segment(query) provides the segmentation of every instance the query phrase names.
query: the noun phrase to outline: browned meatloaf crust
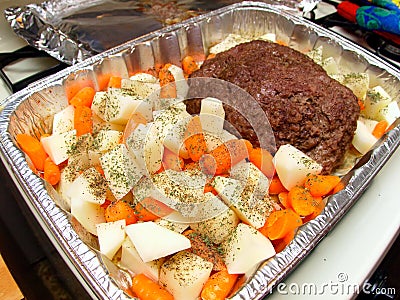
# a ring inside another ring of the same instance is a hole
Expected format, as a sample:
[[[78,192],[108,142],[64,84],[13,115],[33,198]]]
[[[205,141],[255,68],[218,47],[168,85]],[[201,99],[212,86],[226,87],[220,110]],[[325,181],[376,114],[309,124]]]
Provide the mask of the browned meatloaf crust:
[[[322,68],[305,55],[288,47],[274,43],[262,41],[254,41],[239,45],[204,62],[200,69],[192,74],[190,78],[203,77],[209,77],[218,78],[235,84],[244,89],[257,100],[267,115],[275,136],[276,146],[291,144],[304,152],[324,166],[324,173],[329,173],[340,164],[346,150],[350,146],[357,123],[360,111],[356,96],[348,89],[335,80],[330,78]],[[257,139],[250,125],[241,114],[226,106],[226,120],[236,128],[242,136],[257,144]],[[193,113],[197,111],[196,102],[188,102],[188,111]]]

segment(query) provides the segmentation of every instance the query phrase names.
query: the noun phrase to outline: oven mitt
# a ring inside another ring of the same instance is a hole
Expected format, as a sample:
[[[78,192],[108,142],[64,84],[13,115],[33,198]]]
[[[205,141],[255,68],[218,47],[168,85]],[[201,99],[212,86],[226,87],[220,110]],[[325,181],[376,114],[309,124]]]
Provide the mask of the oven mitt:
[[[395,34],[400,36],[400,10],[395,4],[391,2],[394,5],[389,5],[389,1],[381,0],[373,0],[383,4],[387,7],[391,7],[395,6],[397,9],[389,9],[381,7],[369,5],[370,6],[359,6],[355,4],[348,1],[344,1],[339,4],[337,8],[339,14],[347,19],[357,23],[361,27],[368,30],[375,30],[387,32]]]
[[[399,2],[396,0],[395,1],[399,3],[392,2],[394,1],[386,0],[371,0],[370,2],[375,5],[380,7],[385,8],[389,10],[396,11],[399,13],[400,13],[400,2]]]

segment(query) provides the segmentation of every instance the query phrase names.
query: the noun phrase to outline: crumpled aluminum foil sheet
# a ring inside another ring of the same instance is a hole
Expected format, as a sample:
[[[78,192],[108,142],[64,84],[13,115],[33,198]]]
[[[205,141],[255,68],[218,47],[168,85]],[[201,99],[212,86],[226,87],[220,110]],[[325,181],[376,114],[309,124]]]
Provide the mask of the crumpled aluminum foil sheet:
[[[21,7],[10,7],[4,11],[5,17],[14,31],[31,45],[39,50],[43,50],[56,59],[71,65],[81,61],[91,56],[158,29],[224,6],[241,1],[229,0],[206,1],[198,0],[180,0],[176,1],[166,0],[97,0],[93,1],[81,0],[49,0],[41,4],[32,4]],[[264,2],[278,6],[294,13],[298,13],[302,10],[309,11],[316,5],[319,0],[268,0]]]
[[[53,189],[31,171],[24,155],[15,144],[16,133],[25,132],[38,135],[50,131],[51,115],[67,106],[67,101],[65,91],[71,81],[91,79],[96,82],[104,73],[112,70],[122,76],[127,76],[138,70],[153,66],[157,63],[180,63],[181,57],[201,51],[206,55],[208,47],[220,41],[230,33],[242,34],[248,36],[260,35],[266,33],[275,33],[277,39],[298,50],[303,52],[323,45],[325,56],[334,56],[342,67],[353,71],[366,72],[399,103],[400,99],[400,71],[364,49],[329,31],[290,13],[264,3],[254,2],[244,2],[226,7],[160,30],[99,54],[33,84],[21,91],[8,97],[1,105],[4,107],[0,115],[0,144],[1,158],[27,204],[54,245],[78,279],[94,299],[130,299],[129,295],[124,292],[129,284],[129,275],[98,254],[96,242],[69,214]],[[361,159],[354,169],[344,176],[343,181],[348,184],[345,189],[330,197],[324,211],[315,219],[302,226],[292,242],[281,252],[266,261],[247,277],[246,282],[231,299],[261,299],[271,293],[274,287],[299,265],[302,261],[333,228],[336,224],[358,199],[400,144],[400,127],[398,119],[394,128],[377,143],[375,148]]]

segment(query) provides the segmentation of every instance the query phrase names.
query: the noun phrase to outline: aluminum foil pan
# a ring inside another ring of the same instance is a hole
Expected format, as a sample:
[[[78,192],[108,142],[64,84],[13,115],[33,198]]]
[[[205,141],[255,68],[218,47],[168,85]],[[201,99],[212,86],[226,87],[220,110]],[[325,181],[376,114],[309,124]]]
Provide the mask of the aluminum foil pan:
[[[9,97],[2,103],[3,110],[0,116],[0,142],[1,158],[29,207],[67,264],[94,299],[129,299],[127,291],[130,278],[127,273],[119,269],[97,251],[97,244],[63,208],[63,204],[53,189],[32,172],[24,155],[15,144],[15,135],[23,131],[34,135],[49,131],[52,114],[67,106],[66,91],[71,82],[90,80],[98,84],[103,73],[113,73],[126,77],[138,70],[148,69],[156,64],[169,62],[179,64],[182,57],[191,54],[206,53],[209,46],[219,42],[232,32],[248,36],[261,35],[265,33],[275,33],[277,39],[300,51],[306,51],[324,45],[324,56],[334,56],[342,68],[369,73],[373,85],[381,85],[398,103],[400,99],[400,72],[387,63],[358,46],[337,35],[306,20],[264,3],[254,2],[237,3],[149,34],[97,55],[42,80]],[[343,181],[347,184],[345,189],[329,198],[325,209],[318,217],[302,226],[293,240],[283,251],[266,261],[250,274],[244,284],[231,299],[260,299],[264,297],[297,266],[328,233],[358,199],[375,176],[400,144],[400,126],[397,120],[394,128],[378,141],[374,148],[360,160],[353,170],[343,177]]]
[[[229,0],[206,1],[196,0],[180,0],[176,1],[166,0],[151,1],[147,0],[97,0],[93,1],[79,0],[49,0],[40,5],[32,4],[21,7],[11,7],[5,10],[5,16],[14,31],[31,45],[46,52],[55,58],[68,64],[73,64],[125,42],[161,28],[227,5],[241,1]],[[309,10],[320,0],[265,0],[266,3],[278,5],[293,12],[299,12],[304,9]]]

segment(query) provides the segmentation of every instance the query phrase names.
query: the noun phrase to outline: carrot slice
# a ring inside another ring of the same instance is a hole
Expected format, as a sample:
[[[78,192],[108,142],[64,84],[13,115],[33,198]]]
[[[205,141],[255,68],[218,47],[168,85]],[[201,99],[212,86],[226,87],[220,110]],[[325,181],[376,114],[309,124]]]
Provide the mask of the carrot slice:
[[[278,176],[275,176],[271,179],[269,189],[269,194],[274,195],[276,195],[282,192],[287,192],[287,190],[283,185],[280,180]]]
[[[182,61],[182,68],[185,73],[185,74],[190,75],[195,71],[199,69],[199,67],[196,62],[194,58],[194,57],[187,55],[189,56],[184,57],[184,58]]]
[[[309,215],[315,211],[315,207],[319,205],[318,204],[313,197],[310,192],[306,188],[298,186],[294,186],[289,192],[288,195],[288,201],[295,212],[301,216],[305,216]]]
[[[296,231],[297,230],[292,230],[282,238],[281,239],[273,240],[272,243],[276,252],[277,253],[278,253],[285,249],[285,248],[293,239],[295,235]]]
[[[324,175],[308,174],[306,178],[306,180],[304,184],[305,188],[309,190],[312,196],[318,197],[322,197],[325,196],[331,192],[334,188],[340,181],[340,179],[338,176],[330,175]]]
[[[139,299],[144,300],[174,300],[174,297],[164,288],[143,274],[137,274],[132,278],[132,282],[131,289]]]
[[[386,120],[380,120],[375,126],[372,132],[372,135],[378,139],[382,137],[386,131],[387,128],[389,124],[388,123]]]
[[[284,209],[282,210],[274,211],[267,217],[266,223],[263,227],[258,230],[266,236],[271,240],[274,240],[282,238],[286,235],[291,231],[302,225],[302,221],[300,216],[291,209]]]
[[[315,202],[314,211],[314,212],[307,216],[303,218],[303,223],[305,223],[316,218],[319,214],[320,215],[325,206],[325,203],[322,197],[313,197]]]
[[[160,93],[160,98],[176,98],[177,96],[177,92],[174,75],[169,71],[169,66],[170,68],[171,64],[165,64],[160,70],[158,74],[159,79],[161,88]]]
[[[44,170],[44,167],[45,161],[48,156],[39,140],[27,134],[17,134],[16,136],[16,140],[19,145],[21,148],[28,156],[37,170],[42,171]]]
[[[204,285],[201,294],[201,300],[223,300],[227,297],[234,286],[239,275],[237,274],[229,274],[227,270],[223,268],[223,270],[217,272],[210,276]]]
[[[184,169],[187,170],[201,170],[200,166],[198,162],[194,162],[192,161],[190,162],[186,162],[184,166]]]
[[[229,293],[228,298],[232,297],[245,283],[246,285],[246,278],[248,277],[243,274],[239,274],[239,275],[234,285],[231,290],[230,295]]]
[[[202,129],[200,118],[199,116],[195,116],[188,122],[184,136],[184,144],[188,152],[190,158],[194,161],[199,161],[201,157],[205,154],[207,150],[207,146]]]
[[[127,203],[123,201],[119,200],[111,203],[105,210],[105,218],[107,222],[111,222],[125,219],[126,221],[126,225],[132,224],[137,222],[137,219],[135,210]]]
[[[363,100],[358,98],[357,101],[358,99],[358,104],[360,108],[360,110],[365,110],[365,105]]]
[[[278,194],[278,199],[281,204],[284,208],[291,208],[291,206],[288,200],[288,192],[284,191],[286,192],[282,192]]]
[[[173,152],[167,148],[164,148],[163,159],[162,157],[162,162],[164,169],[165,170],[169,169],[177,171],[179,171],[183,170],[184,166],[184,160],[177,155]]]
[[[86,106],[90,108],[95,94],[96,92],[93,87],[84,87],[77,92],[75,96],[72,97],[72,99],[70,99],[69,104],[71,104],[75,106],[73,107],[82,106]]]
[[[108,83],[108,88],[121,88],[121,86],[122,78],[119,76],[110,76]]]
[[[200,160],[200,165],[204,173],[209,174],[220,175],[226,173],[230,168],[249,156],[247,145],[245,140],[239,139],[230,140],[215,148],[209,153],[202,156]]]
[[[61,174],[59,166],[58,166],[52,161],[50,157],[47,157],[44,164],[44,179],[52,185],[56,185],[60,180]]]
[[[206,183],[204,187],[204,193],[210,192],[215,195],[217,196],[218,194],[219,193],[215,190],[210,181],[206,182]]]
[[[345,185],[341,182],[339,182],[334,188],[332,191],[332,194],[338,193],[339,192],[345,188]]]
[[[158,216],[154,214],[143,206],[139,201],[135,206],[134,211],[135,209],[136,216],[139,221],[143,221],[144,222],[149,221],[153,221],[159,218]]]
[[[213,53],[212,53],[208,55],[206,59],[209,60],[207,59],[211,59],[215,57],[217,55]]]
[[[160,94],[160,98],[166,99],[171,98],[177,98],[177,90],[176,85],[173,81],[172,83],[170,83],[161,87]]]
[[[160,85],[163,86],[175,81],[175,79],[173,75],[169,70],[169,67],[173,64],[167,63],[169,64],[166,64],[159,70],[158,75],[160,81]]]
[[[208,261],[213,263],[213,271],[219,271],[227,268],[225,265],[220,254],[219,254],[215,245],[204,238],[198,233],[191,229],[184,231],[183,234],[189,239],[191,243],[191,248],[187,250],[190,251]]]
[[[143,208],[155,215],[158,217],[156,218],[164,217],[172,213],[174,210],[165,204],[151,197],[147,197],[140,201],[140,203]],[[140,213],[139,215],[139,221],[140,219]]]
[[[273,158],[269,151],[265,149],[257,147],[258,148],[253,148],[249,153],[249,160],[266,176],[270,178],[272,178],[275,172],[275,168],[273,162]]]
[[[96,79],[98,88],[98,90],[103,91],[107,89],[110,78],[112,75],[108,73],[104,73],[106,74],[101,74],[97,75]]]
[[[94,87],[94,84],[92,80],[87,77],[79,77],[81,78],[76,78],[70,79],[65,82],[65,90],[66,96],[69,102],[82,88],[86,87]]]
[[[92,133],[93,128],[92,111],[90,107],[80,105],[76,107],[75,106],[74,115],[74,127],[76,130],[76,135],[79,136],[89,133]]]

